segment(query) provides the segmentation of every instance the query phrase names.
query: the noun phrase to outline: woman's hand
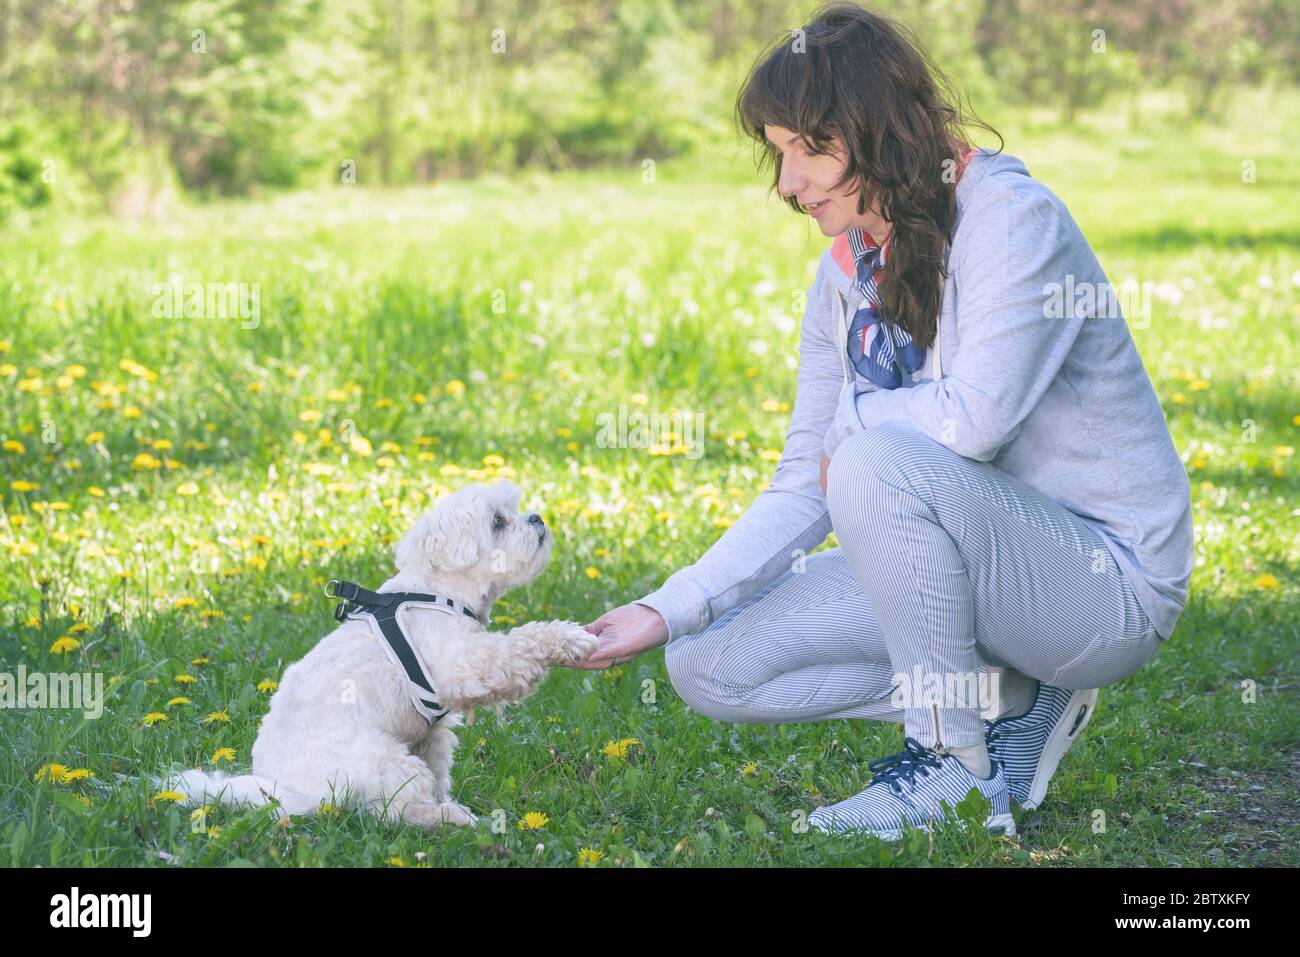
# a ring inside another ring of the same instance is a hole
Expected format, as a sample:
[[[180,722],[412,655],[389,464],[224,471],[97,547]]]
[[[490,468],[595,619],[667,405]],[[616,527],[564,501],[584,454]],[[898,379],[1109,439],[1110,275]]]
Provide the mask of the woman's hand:
[[[821,455],[820,470],[820,483],[823,494],[825,495],[827,488],[827,474],[830,461],[824,450]]]
[[[666,643],[669,637],[669,628],[659,613],[648,606],[631,603],[608,611],[583,628],[600,639],[599,647],[586,660],[572,663],[565,666],[587,670],[600,670],[629,661],[646,651]]]

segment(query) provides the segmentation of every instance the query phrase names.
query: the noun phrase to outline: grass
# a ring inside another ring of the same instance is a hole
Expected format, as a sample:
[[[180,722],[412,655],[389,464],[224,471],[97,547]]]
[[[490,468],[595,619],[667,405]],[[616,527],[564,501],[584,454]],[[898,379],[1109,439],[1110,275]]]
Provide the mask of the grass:
[[[479,831],[430,834],[344,810],[310,819],[216,809],[197,825],[139,778],[232,748],[244,768],[272,682],[332,625],[321,587],[330,576],[377,582],[389,573],[389,544],[438,494],[471,480],[511,477],[559,534],[552,568],[494,609],[498,628],[542,616],[584,620],[643,595],[700,555],[769,480],[793,401],[800,305],[825,241],[774,201],[744,167],[662,164],[652,184],[641,170],[494,179],[383,193],[348,187],[190,209],[163,223],[48,220],[0,235],[0,468],[0,670],[101,672],[111,680],[104,717],[51,709],[0,712],[0,865],[576,865],[584,847],[612,865],[1231,865],[1298,864],[1297,537],[1300,275],[1300,176],[1283,142],[1299,111],[1290,99],[1236,114],[1237,127],[1184,129],[1161,121],[1131,132],[1102,116],[1069,131],[1021,117],[1006,146],[1067,202],[1113,281],[1151,282],[1151,323],[1132,329],[1191,477],[1198,544],[1191,600],[1170,643],[1140,672],[1102,692],[1099,712],[1015,842],[943,827],[893,845],[802,832],[797,814],[860,790],[869,760],[901,749],[901,729],[858,720],[777,726],[717,724],[684,708],[667,679],[661,650],[605,673],[555,671],[528,702],[465,727],[454,773],[456,797],[486,818]],[[597,445],[600,415],[641,410],[705,412],[704,456]],[[157,318],[155,283],[257,283],[259,318]],[[49,762],[93,773],[61,784],[35,778]],[[530,811],[549,816],[539,831],[518,826]],[[1242,160],[1255,162],[1256,182],[1242,183]]]

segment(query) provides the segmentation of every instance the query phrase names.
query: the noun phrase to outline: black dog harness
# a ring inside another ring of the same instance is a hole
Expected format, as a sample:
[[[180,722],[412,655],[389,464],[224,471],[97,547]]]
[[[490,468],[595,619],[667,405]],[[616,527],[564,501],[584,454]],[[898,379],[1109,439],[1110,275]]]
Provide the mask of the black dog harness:
[[[397,616],[403,607],[428,608],[454,615],[458,611],[478,622],[480,618],[469,607],[449,597],[431,594],[404,592],[373,592],[351,582],[332,580],[327,583],[325,593],[328,598],[340,600],[334,612],[338,621],[365,620],[389,656],[406,674],[412,703],[431,726],[451,711],[438,703],[431,678],[403,632]]]

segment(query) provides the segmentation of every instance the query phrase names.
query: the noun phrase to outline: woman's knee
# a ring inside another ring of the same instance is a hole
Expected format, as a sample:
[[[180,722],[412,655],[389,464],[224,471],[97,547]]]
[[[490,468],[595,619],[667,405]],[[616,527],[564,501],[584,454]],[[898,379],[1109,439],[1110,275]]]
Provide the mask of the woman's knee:
[[[689,708],[715,720],[730,721],[743,721],[745,699],[754,689],[745,684],[728,680],[720,659],[725,645],[718,642],[730,643],[720,629],[710,629],[698,634],[682,636],[665,646],[665,663],[673,689]]]
[[[935,454],[952,453],[915,429],[901,423],[888,423],[854,433],[837,448],[828,468],[826,498],[832,517],[861,501],[863,493],[877,483],[918,490],[928,485],[923,480],[934,471]],[[865,514],[880,514],[879,509],[873,508]]]

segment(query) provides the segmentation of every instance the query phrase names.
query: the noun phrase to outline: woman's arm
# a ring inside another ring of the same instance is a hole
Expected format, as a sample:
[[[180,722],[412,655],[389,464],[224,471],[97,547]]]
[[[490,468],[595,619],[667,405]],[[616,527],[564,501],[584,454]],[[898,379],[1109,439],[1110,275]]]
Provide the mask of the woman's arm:
[[[957,295],[959,350],[943,378],[909,388],[864,392],[855,399],[859,423],[864,429],[899,419],[967,458],[989,462],[1011,440],[1057,376],[1085,321],[1074,314],[1073,303],[1066,303],[1063,316],[1048,311],[1051,283],[1066,287],[1070,263],[1086,262],[1091,253],[1084,238],[1062,203],[1043,186],[997,190],[985,203],[964,213],[962,253],[952,261]]]
[[[833,417],[843,377],[841,361],[827,329],[833,323],[832,282],[825,272],[828,260],[823,257],[811,288],[801,327],[798,384],[785,446],[771,482],[699,560],[671,575],[659,589],[635,603],[657,610],[667,624],[670,639],[702,630],[716,618],[742,602],[790,568],[799,553],[807,553],[823,542],[832,528],[819,478],[823,439]]]

